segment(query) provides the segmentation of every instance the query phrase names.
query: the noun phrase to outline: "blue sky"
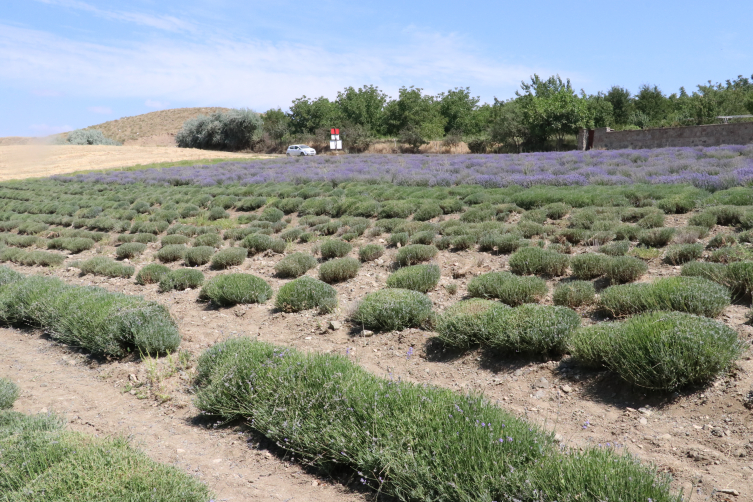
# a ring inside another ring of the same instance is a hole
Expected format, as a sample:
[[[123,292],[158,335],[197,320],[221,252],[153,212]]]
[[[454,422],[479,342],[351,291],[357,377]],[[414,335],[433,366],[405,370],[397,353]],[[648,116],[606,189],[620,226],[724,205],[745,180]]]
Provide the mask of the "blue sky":
[[[522,80],[535,73],[545,77],[556,73],[591,93],[619,84],[635,92],[642,83],[656,84],[666,92],[676,92],[681,85],[692,91],[697,84],[753,74],[753,41],[750,36],[753,2],[746,0],[708,3],[694,0],[610,2],[516,1],[397,1],[365,2],[321,0],[317,2],[236,0],[132,0],[125,2],[86,0],[5,0],[0,11],[0,136],[44,135],[165,108],[196,106],[250,107],[261,112],[272,107],[287,108],[300,95],[334,97],[343,87],[376,84],[393,96],[401,85],[415,85],[432,94],[466,85],[485,102],[512,97]]]

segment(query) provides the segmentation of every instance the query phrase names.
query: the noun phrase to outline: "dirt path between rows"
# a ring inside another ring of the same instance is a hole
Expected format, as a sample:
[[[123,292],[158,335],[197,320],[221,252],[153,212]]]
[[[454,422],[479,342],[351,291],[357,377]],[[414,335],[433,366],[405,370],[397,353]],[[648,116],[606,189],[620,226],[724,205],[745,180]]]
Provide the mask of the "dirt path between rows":
[[[63,414],[68,420],[70,429],[100,436],[124,435],[132,437],[132,444],[142,449],[154,460],[175,466],[205,482],[216,495],[216,501],[278,500],[289,501],[355,502],[367,500],[366,496],[358,494],[328,480],[303,472],[300,467],[247,442],[247,435],[235,429],[227,428],[213,430],[195,422],[198,411],[186,402],[181,406],[160,406],[151,400],[141,400],[119,389],[124,382],[109,378],[110,367],[106,364],[98,365],[85,357],[44,339],[37,334],[11,329],[0,329],[0,374],[17,382],[23,391],[13,409],[26,413],[55,412]],[[135,363],[122,363],[137,372]]]

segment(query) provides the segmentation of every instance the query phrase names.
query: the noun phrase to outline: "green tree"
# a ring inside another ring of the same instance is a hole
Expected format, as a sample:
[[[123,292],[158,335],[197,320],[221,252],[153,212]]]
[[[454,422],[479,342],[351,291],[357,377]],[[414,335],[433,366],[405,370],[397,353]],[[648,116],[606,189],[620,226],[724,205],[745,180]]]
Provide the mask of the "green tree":
[[[518,100],[511,100],[506,102],[500,101],[495,98],[495,105],[494,120],[489,130],[491,142],[503,145],[509,150],[520,153],[524,144],[527,140],[529,135],[529,131],[525,120],[522,106]]]
[[[595,95],[581,96],[586,100],[589,110],[589,114],[593,121],[593,126],[597,128],[608,127],[612,127],[614,124],[614,112],[612,104],[604,93],[600,92]]]
[[[398,100],[389,101],[385,107],[385,134],[398,135],[409,127],[412,134],[417,132],[425,139],[441,138],[444,134],[444,127],[446,121],[440,112],[438,104],[433,96],[422,94],[423,89],[412,87],[400,87]]]
[[[469,88],[459,88],[455,88],[439,94],[437,98],[440,113],[445,120],[444,132],[447,134],[451,131],[460,131],[465,134],[470,135],[477,134],[483,130],[483,124],[478,121],[479,117],[476,112],[478,111],[480,98],[471,96]]]
[[[523,110],[523,119],[528,128],[531,139],[541,147],[550,138],[555,138],[557,150],[561,149],[565,135],[575,135],[580,128],[589,128],[593,122],[587,102],[575,94],[569,80],[563,82],[559,75],[553,76],[546,80],[542,80],[537,74],[531,78],[531,83],[521,82],[522,94],[516,90]]]
[[[263,127],[264,133],[268,135],[272,142],[277,146],[281,145],[285,137],[289,134],[290,126],[290,119],[287,114],[283,112],[280,108],[272,109],[263,114]]]
[[[606,94],[605,98],[612,106],[612,112],[614,124],[620,126],[630,124],[630,117],[633,111],[633,104],[630,91],[624,88],[617,86],[612,86]]]
[[[671,110],[670,103],[668,99],[656,85],[643,84],[640,88],[638,93],[635,97],[634,106],[637,111],[648,117],[649,125],[658,125],[667,117]]]
[[[305,95],[300,98],[293,100],[289,115],[292,132],[300,134],[316,134],[317,130],[330,128],[339,126],[342,121],[338,106],[324,97],[320,97],[315,100],[309,100]]]
[[[368,131],[379,132],[383,129],[384,109],[388,96],[377,87],[372,85],[366,85],[358,89],[351,87],[345,88],[342,92],[338,92],[336,103],[339,108],[340,115],[343,120],[351,124],[351,128],[356,125],[364,126]]]

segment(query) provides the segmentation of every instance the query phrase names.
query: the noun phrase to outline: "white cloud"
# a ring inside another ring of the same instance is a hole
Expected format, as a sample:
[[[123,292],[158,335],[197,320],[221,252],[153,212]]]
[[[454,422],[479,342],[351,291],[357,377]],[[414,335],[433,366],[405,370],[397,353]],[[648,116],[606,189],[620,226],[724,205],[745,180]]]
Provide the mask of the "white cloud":
[[[113,113],[112,109],[108,107],[102,106],[94,106],[92,107],[88,107],[87,110],[93,113],[100,114],[106,114],[108,115]]]
[[[461,36],[432,33],[410,28],[404,32],[406,43],[378,48],[333,52],[322,47],[248,39],[234,40],[218,37],[206,37],[206,43],[183,43],[162,39],[116,45],[75,41],[40,31],[0,24],[0,80],[21,86],[47,85],[65,89],[67,93],[90,97],[135,98],[206,105],[248,106],[261,110],[286,105],[301,95],[335,97],[336,91],[350,85],[376,84],[394,95],[400,85],[417,85],[432,93],[458,86],[470,86],[472,91],[490,102],[492,95],[507,96],[533,73],[552,74],[543,69],[504,64],[481,55]]]
[[[34,124],[29,126],[29,130],[33,131],[35,136],[44,136],[66,132],[71,131],[75,128],[69,125],[55,126],[51,126],[47,124]]]
[[[147,99],[145,102],[145,106],[158,110],[168,109],[170,103],[166,101],[162,101]]]

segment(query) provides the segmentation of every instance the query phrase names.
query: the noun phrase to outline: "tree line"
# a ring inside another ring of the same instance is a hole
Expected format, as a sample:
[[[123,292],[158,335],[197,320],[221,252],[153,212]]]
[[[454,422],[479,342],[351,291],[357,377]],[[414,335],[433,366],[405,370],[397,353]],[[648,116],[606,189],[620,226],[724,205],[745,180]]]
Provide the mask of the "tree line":
[[[679,92],[667,95],[656,85],[643,84],[635,94],[620,86],[613,86],[608,91],[591,94],[573,89],[570,81],[554,76],[544,79],[534,74],[529,81],[523,81],[512,99],[484,103],[467,88],[459,87],[434,95],[428,94],[420,87],[400,87],[397,98],[392,98],[376,86],[348,87],[339,92],[333,101],[325,97],[309,98],[305,95],[294,100],[287,112],[279,108],[266,111],[256,122],[247,115],[237,115],[235,121],[247,128],[245,134],[228,132],[234,138],[248,138],[247,148],[275,150],[294,142],[326,145],[331,127],[339,127],[346,147],[351,151],[365,151],[376,139],[393,138],[407,150],[416,151],[431,140],[442,140],[445,145],[452,146],[464,141],[473,152],[513,152],[564,149],[581,128],[610,127],[617,130],[710,124],[717,122],[716,116],[753,114],[753,79],[741,76],[723,83],[699,85],[691,94],[681,87]],[[214,136],[218,147],[232,147],[221,139],[223,127],[231,131],[219,118],[209,121],[192,123],[194,134],[184,134],[184,137],[200,138],[203,147],[211,147]],[[248,127],[254,127],[254,134],[248,134]]]

